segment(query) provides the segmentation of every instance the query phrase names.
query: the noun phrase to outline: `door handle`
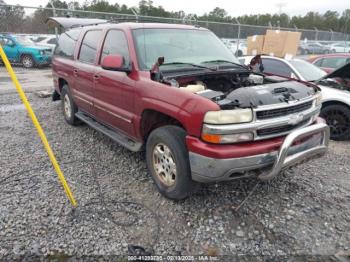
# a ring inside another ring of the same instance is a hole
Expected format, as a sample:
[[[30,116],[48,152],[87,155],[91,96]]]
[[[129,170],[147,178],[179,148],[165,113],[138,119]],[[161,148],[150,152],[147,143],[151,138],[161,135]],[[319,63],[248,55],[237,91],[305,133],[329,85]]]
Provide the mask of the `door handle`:
[[[73,72],[74,76],[78,76],[78,69],[73,69]]]
[[[100,77],[99,75],[94,75],[93,77],[94,81],[98,81]]]

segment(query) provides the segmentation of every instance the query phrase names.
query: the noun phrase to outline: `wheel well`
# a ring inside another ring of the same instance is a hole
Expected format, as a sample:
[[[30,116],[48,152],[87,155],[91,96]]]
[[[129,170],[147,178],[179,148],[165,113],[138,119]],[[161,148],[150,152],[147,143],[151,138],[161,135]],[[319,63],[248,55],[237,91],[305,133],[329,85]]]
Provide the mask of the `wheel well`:
[[[350,106],[348,104],[338,101],[328,101],[322,104],[322,109],[323,109],[328,106],[333,105],[341,105],[346,107],[350,109]]]
[[[184,129],[183,125],[176,119],[166,114],[154,110],[146,109],[142,114],[140,129],[141,129],[140,132],[144,140],[146,141],[150,133],[155,129],[162,126],[169,125],[175,125],[180,127]]]
[[[61,78],[60,79],[59,77],[58,82],[60,93],[62,89],[65,84],[68,85],[67,81],[65,79]]]
[[[20,59],[21,61],[24,56],[29,56],[33,58],[34,57],[30,54],[26,53],[22,53],[20,56]]]

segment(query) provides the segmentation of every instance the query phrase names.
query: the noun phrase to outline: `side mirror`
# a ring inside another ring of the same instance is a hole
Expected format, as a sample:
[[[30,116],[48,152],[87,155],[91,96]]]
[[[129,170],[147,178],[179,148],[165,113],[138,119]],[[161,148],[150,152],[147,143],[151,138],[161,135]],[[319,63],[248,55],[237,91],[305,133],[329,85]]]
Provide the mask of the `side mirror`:
[[[101,65],[103,69],[107,70],[125,72],[130,73],[131,71],[131,70],[130,66],[125,66],[124,63],[124,57],[120,55],[106,55],[102,60]]]

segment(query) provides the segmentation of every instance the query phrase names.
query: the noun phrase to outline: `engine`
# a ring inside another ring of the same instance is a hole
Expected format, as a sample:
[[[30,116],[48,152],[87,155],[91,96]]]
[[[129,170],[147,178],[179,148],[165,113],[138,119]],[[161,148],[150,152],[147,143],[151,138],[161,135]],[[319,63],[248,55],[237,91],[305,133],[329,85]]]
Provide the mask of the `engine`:
[[[317,90],[311,86],[309,88],[306,83],[302,83],[295,81],[289,81],[285,78],[274,76],[265,76],[250,72],[239,73],[225,72],[215,72],[215,73],[186,76],[163,77],[163,83],[205,97],[215,102],[223,109],[243,108],[258,107],[258,106],[275,104],[297,100],[313,95]]]

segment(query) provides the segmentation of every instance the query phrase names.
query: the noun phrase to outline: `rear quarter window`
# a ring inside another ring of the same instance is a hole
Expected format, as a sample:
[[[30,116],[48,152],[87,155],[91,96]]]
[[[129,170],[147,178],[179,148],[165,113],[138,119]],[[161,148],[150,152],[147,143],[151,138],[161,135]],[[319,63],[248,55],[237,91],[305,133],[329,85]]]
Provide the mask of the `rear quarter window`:
[[[60,36],[56,47],[54,53],[55,56],[65,57],[66,58],[73,59],[75,47],[78,40],[81,32],[81,31],[80,27],[76,29],[72,29],[61,34],[61,36]]]

